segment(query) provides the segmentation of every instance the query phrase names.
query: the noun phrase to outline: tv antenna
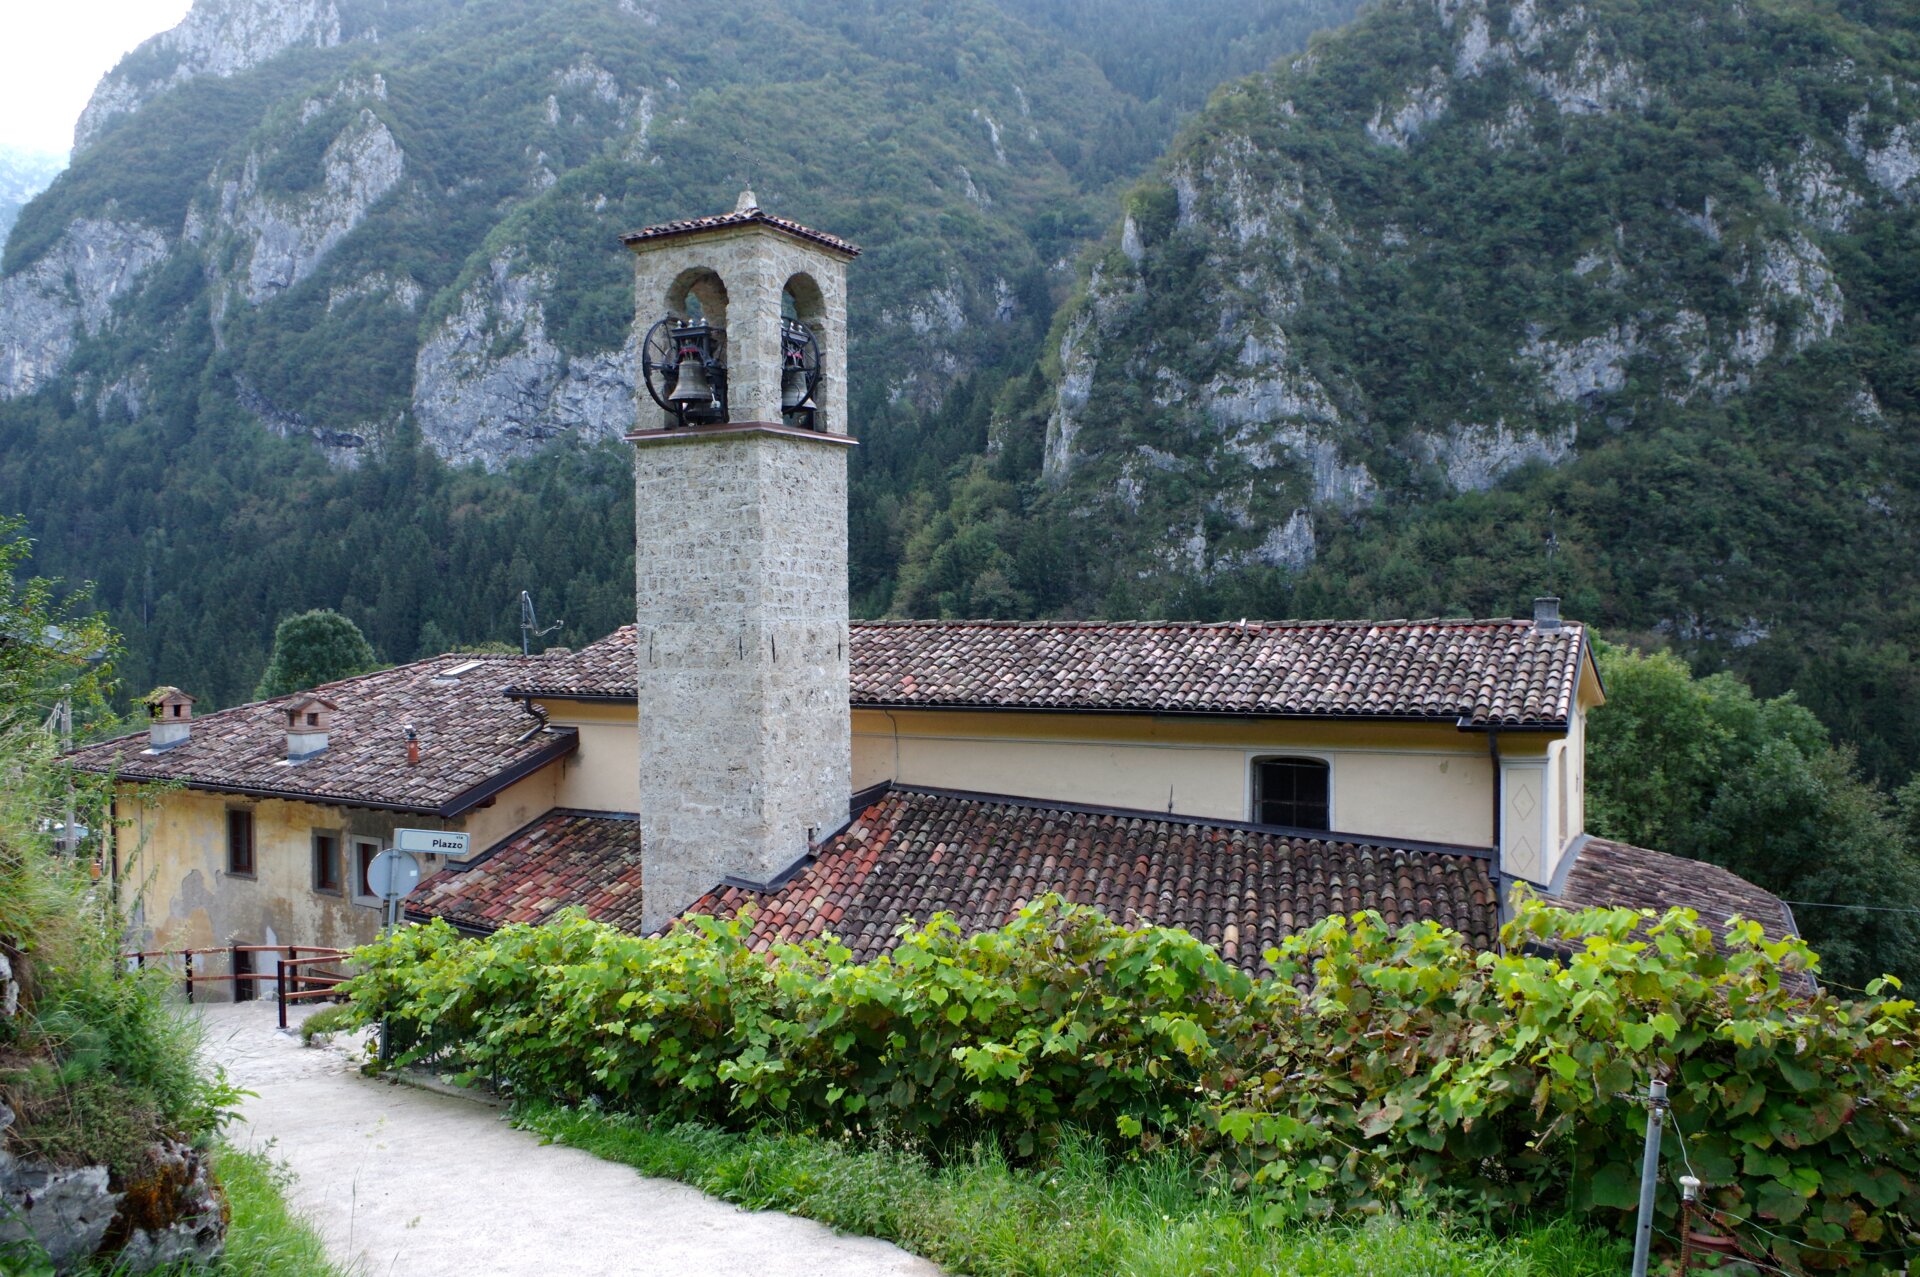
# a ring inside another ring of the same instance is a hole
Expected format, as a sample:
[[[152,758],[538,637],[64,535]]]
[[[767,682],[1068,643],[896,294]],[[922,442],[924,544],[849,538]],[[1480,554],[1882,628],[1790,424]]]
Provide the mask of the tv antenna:
[[[523,655],[530,655],[531,640],[556,632],[564,626],[564,620],[557,621],[553,624],[543,628],[539,626],[533,599],[528,591],[522,590],[520,596],[522,647]]]
[[[1560,547],[1557,532],[1557,508],[1550,508],[1548,533],[1545,542],[1545,562],[1548,587],[1552,589],[1557,582],[1555,561]]]

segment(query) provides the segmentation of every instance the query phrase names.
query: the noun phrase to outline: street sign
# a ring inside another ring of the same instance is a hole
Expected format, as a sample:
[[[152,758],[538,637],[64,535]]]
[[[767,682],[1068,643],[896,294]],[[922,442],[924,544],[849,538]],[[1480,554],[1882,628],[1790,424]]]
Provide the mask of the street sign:
[[[469,854],[471,834],[466,833],[419,829],[395,829],[395,847],[403,851],[463,858]]]
[[[397,849],[387,849],[376,856],[368,867],[367,876],[368,887],[374,896],[390,903],[403,898],[418,884],[421,874],[419,863],[412,855]]]

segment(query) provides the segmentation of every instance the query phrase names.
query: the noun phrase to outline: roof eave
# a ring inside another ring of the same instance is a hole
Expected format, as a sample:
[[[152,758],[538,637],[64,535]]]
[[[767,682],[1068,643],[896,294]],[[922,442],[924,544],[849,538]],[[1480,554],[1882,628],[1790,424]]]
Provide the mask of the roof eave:
[[[205,792],[439,817],[445,820],[461,815],[542,767],[578,748],[577,732],[570,728],[555,728],[560,738],[544,749],[440,804],[395,802],[312,790],[295,790],[276,787],[223,783],[182,777],[129,774],[122,770],[74,764],[76,770],[138,784],[178,784],[188,789]]]
[[[464,814],[539,769],[573,752],[578,746],[578,731],[571,728],[555,728],[556,739],[542,750],[447,801],[438,808],[436,814],[448,819]]]

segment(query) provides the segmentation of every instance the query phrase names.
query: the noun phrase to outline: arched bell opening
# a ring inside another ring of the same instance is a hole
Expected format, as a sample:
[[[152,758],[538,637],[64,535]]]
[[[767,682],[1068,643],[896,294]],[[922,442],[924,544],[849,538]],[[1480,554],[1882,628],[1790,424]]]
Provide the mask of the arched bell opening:
[[[825,429],[820,410],[820,382],[825,362],[824,342],[828,336],[826,300],[817,282],[807,273],[797,273],[786,282],[781,295],[782,331],[781,409],[783,422],[803,429]]]
[[[710,268],[698,267],[681,272],[667,291],[665,316],[653,325],[642,344],[642,374],[651,398],[668,413],[672,425],[682,427],[728,421],[727,384],[727,291],[721,277]]]

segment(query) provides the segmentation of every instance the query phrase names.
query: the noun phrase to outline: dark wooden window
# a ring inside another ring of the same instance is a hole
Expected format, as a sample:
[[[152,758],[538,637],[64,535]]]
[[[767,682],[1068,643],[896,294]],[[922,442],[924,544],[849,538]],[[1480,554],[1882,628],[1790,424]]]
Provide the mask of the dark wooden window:
[[[1266,758],[1255,760],[1253,767],[1254,819],[1257,823],[1320,831],[1330,830],[1330,767],[1325,761],[1307,758]]]
[[[354,842],[354,893],[357,898],[364,900],[375,898],[368,881],[368,875],[371,865],[382,849],[377,842],[358,841]]]
[[[255,874],[254,817],[252,811],[241,809],[229,809],[227,813],[227,871],[230,875],[251,876]]]
[[[313,836],[313,889],[317,892],[337,895],[341,893],[343,876],[340,839],[337,834],[316,832]]]

